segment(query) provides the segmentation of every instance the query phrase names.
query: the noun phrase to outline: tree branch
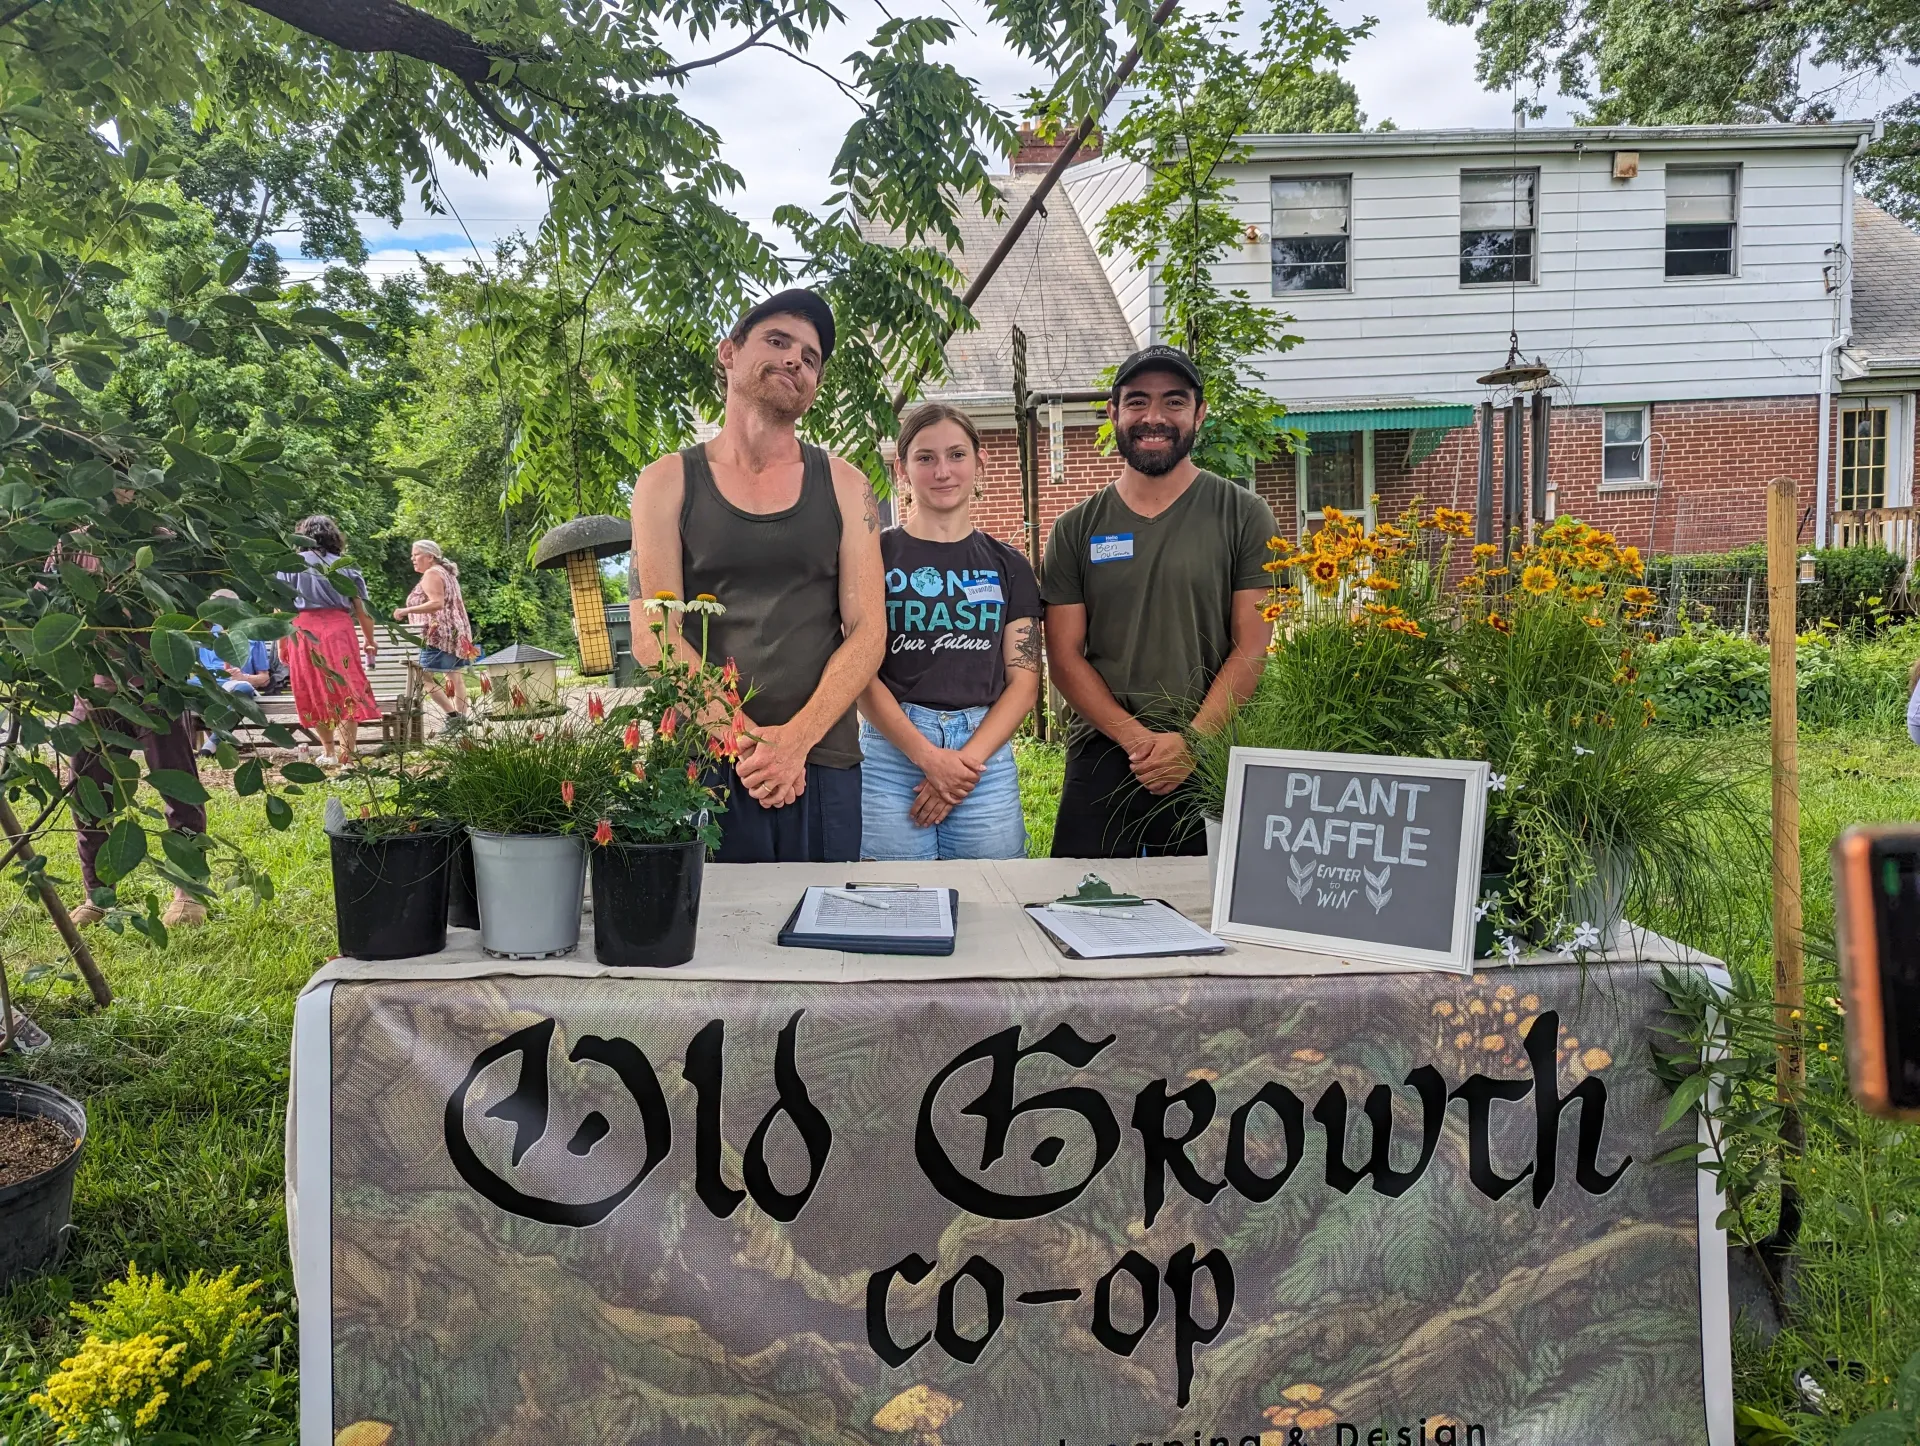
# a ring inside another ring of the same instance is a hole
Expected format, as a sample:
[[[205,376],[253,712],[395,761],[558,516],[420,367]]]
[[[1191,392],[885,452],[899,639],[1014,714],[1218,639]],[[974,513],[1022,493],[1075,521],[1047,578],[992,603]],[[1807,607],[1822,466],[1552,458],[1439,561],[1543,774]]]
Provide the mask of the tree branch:
[[[40,4],[43,0],[23,0],[0,16],[0,29],[4,29],[12,24],[26,13]]]
[[[540,145],[520,127],[509,119],[480,88],[478,84],[470,80],[465,82],[466,91],[480,109],[501,129],[526,146],[539,162],[542,170],[555,179],[563,179],[565,172]]]
[[[492,60],[499,53],[447,22],[397,0],[243,0],[250,6],[307,34],[357,53],[396,53],[434,65],[471,86],[489,82]]]
[[[669,67],[660,73],[663,78],[672,78],[685,75],[693,71],[722,63],[757,45],[762,39],[784,21],[795,18],[799,11],[782,11],[752,33],[747,39],[723,52],[698,60]]]

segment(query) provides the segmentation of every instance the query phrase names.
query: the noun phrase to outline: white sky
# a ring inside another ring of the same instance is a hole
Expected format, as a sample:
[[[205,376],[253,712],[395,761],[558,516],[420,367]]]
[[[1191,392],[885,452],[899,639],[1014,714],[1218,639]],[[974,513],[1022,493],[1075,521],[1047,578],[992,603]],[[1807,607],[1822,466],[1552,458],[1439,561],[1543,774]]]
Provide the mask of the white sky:
[[[830,192],[828,175],[836,149],[855,112],[851,103],[826,77],[780,54],[755,50],[695,75],[682,104],[722,133],[725,157],[744,177],[735,208],[767,231],[774,208],[788,203],[817,208]],[[1424,0],[1332,0],[1334,18],[1350,24],[1369,14],[1378,20],[1373,37],[1359,44],[1343,70],[1357,87],[1370,125],[1389,117],[1402,129],[1510,125],[1509,98],[1482,90],[1474,78],[1475,46],[1471,29],[1446,25],[1428,16]],[[495,238],[535,229],[544,213],[544,196],[529,167],[508,162],[503,152],[484,179],[444,162],[440,174],[458,217],[426,215],[415,199],[398,230],[377,219],[366,224],[375,275],[414,269],[416,252],[449,264],[472,260],[477,249],[490,256]],[[955,15],[963,27],[946,56],[1009,113],[1018,113],[1022,93],[1044,77],[999,42],[980,0],[928,0],[923,13]],[[849,18],[816,41],[809,55],[815,62],[844,74],[841,58],[870,35],[884,17],[876,0],[841,0]],[[1842,114],[1869,115],[1882,100],[1876,85],[1853,87],[1841,97]],[[1541,124],[1567,124],[1572,117],[1568,102],[1554,94]],[[724,49],[730,39],[681,50],[689,57]],[[312,269],[288,257],[295,275]]]

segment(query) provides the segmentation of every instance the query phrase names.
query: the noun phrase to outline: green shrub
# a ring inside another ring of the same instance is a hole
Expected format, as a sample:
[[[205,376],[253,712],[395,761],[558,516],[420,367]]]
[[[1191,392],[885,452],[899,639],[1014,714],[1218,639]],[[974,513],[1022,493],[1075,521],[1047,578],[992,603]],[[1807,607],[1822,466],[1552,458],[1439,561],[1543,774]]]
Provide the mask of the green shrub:
[[[1694,628],[1647,648],[1644,682],[1662,725],[1685,730],[1700,730],[1765,720],[1770,714],[1768,650],[1766,644],[1714,629]],[[1909,670],[1920,653],[1920,621],[1908,621],[1867,639],[1831,627],[1807,634],[1798,641],[1798,709],[1801,722],[1820,727],[1859,725],[1897,729],[1905,716]]]
[[[1816,581],[1796,586],[1798,627],[1804,631],[1824,623],[1871,629],[1880,625],[1892,608],[1906,563],[1895,554],[1881,547],[1814,548]],[[1677,575],[1683,588],[1688,574],[1719,574],[1718,582],[1736,585],[1746,576],[1755,579],[1754,605],[1756,626],[1764,623],[1767,560],[1765,545],[1756,544],[1720,553],[1657,557],[1648,569],[1649,584],[1670,595]]]

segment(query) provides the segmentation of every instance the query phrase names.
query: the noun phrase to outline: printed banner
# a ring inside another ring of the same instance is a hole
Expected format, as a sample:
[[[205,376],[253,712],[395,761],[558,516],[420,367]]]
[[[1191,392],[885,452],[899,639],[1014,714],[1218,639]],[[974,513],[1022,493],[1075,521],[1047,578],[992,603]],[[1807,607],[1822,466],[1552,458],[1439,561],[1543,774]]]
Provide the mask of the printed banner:
[[[1690,1167],[1651,1162],[1685,1137],[1657,1133],[1666,1097],[1645,1062],[1660,1006],[1652,965],[1610,965],[1305,980],[1231,978],[792,986],[537,978],[334,985],[331,997],[331,1201],[303,1187],[300,1214],[330,1228],[331,1302],[302,1299],[307,1326],[331,1332],[332,1429],[398,1446],[711,1446],[1555,1446],[1612,1441],[1697,1446],[1707,1439],[1696,1180]]]

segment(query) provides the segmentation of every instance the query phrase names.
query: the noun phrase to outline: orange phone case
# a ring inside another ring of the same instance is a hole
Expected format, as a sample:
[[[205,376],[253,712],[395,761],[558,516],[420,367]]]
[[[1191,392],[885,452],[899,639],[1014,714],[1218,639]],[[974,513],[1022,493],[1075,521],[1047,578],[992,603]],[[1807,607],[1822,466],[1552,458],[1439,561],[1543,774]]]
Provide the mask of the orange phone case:
[[[1873,844],[1884,838],[1902,837],[1919,842],[1920,830],[1909,826],[1856,826],[1841,833],[1830,853],[1833,876],[1837,948],[1840,962],[1850,1079],[1856,1099],[1871,1114],[1894,1119],[1920,1119],[1920,1110],[1899,1110],[1892,1105],[1881,977],[1881,964],[1871,868]]]

